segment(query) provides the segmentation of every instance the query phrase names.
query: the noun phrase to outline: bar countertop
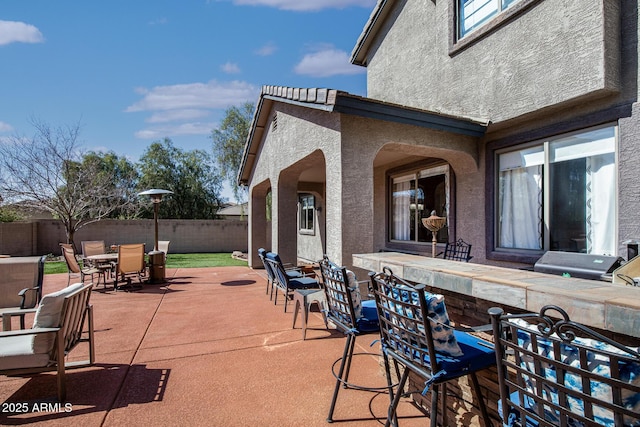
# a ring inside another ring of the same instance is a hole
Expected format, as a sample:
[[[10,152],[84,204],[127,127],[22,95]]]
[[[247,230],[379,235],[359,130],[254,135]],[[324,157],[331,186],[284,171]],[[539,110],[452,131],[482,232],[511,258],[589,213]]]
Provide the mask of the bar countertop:
[[[572,320],[594,327],[634,337],[640,338],[640,287],[616,284],[608,282],[565,277],[554,275],[487,265],[460,262],[394,252],[353,254],[353,266],[370,271],[382,271],[382,267],[388,267],[397,275],[408,281],[426,284],[433,287],[530,311],[537,312],[542,306],[550,304],[557,305],[566,310]]]

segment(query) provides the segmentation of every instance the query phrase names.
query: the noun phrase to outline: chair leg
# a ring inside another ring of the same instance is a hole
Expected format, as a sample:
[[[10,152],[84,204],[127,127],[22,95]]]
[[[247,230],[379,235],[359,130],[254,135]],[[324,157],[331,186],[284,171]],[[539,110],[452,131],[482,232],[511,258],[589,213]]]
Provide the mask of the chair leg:
[[[438,402],[438,398],[440,385],[436,384],[432,385],[431,394],[432,392],[431,401],[430,425],[432,427],[437,427]],[[446,395],[443,394],[443,401],[446,402]],[[443,426],[446,426],[445,420],[443,414]]]
[[[352,362],[352,358],[354,350],[356,338],[354,334],[352,341],[351,339],[350,343],[350,347],[347,356],[346,370],[344,374],[344,380],[345,382],[343,384],[344,388],[347,388],[347,384],[350,371],[350,367]]]
[[[490,419],[488,413],[480,388],[478,380],[475,372],[470,374],[475,395],[478,401],[483,419],[483,423],[486,427],[491,425],[489,419]]]
[[[56,359],[57,367],[57,376],[58,398],[61,403],[65,402],[66,398],[66,385],[65,370],[64,337],[63,330],[61,327],[56,334],[57,356],[57,361]]]
[[[346,381],[343,376],[348,359],[350,362],[351,356],[349,353],[353,348],[352,341],[355,341],[355,335],[351,334],[347,334],[343,355],[341,360],[339,372],[337,377],[329,413],[327,418],[327,422],[332,423],[333,421],[333,415],[337,399],[341,384],[344,384],[343,381]]]
[[[386,422],[384,427],[390,427],[392,420],[396,420],[396,410],[402,395],[402,390],[403,390],[409,374],[409,369],[405,369],[403,373],[402,377],[398,385],[398,390],[394,397],[390,407],[389,408]],[[393,425],[396,425],[395,421]]]

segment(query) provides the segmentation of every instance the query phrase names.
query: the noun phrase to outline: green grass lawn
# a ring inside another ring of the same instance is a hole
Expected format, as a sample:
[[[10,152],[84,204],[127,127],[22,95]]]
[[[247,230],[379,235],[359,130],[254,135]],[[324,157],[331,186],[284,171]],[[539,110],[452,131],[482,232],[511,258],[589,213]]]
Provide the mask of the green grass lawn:
[[[193,253],[189,254],[168,254],[166,268],[184,268],[207,267],[240,266],[247,266],[247,262],[245,261],[232,258],[230,253]],[[45,262],[44,274],[67,273],[66,262],[53,261],[55,262]]]

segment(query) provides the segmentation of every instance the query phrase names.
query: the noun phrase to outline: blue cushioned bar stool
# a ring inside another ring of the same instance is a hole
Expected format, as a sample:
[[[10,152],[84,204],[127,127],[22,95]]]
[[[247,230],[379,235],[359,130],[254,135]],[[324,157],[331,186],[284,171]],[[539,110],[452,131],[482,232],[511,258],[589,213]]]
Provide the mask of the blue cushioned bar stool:
[[[327,309],[327,319],[340,331],[346,335],[346,341],[342,357],[335,362],[332,368],[332,372],[336,379],[334,391],[327,420],[329,422],[333,422],[333,415],[340,387],[377,392],[388,390],[388,387],[366,387],[349,383],[349,373],[354,353],[356,337],[362,333],[369,332],[377,332],[379,328],[375,300],[361,301],[357,280],[354,273],[333,263],[326,256],[319,262],[323,280]],[[334,370],[339,361],[340,365],[337,374]]]
[[[495,365],[495,353],[492,343],[485,341],[465,332],[455,330],[450,324],[442,295],[427,293],[423,284],[413,285],[394,275],[387,266],[381,273],[370,273],[371,283],[379,315],[380,331],[383,355],[388,384],[391,389],[391,402],[387,417],[386,425],[397,424],[396,411],[410,372],[424,379],[424,388],[420,390],[410,390],[406,395],[431,392],[431,409],[430,418],[431,426],[435,427],[438,419],[438,398],[441,393],[443,410],[441,414],[443,426],[448,426],[446,415],[447,382],[469,375],[485,426],[491,425],[475,372]],[[400,366],[405,367],[395,393],[393,393],[390,360],[394,363],[396,374]]]

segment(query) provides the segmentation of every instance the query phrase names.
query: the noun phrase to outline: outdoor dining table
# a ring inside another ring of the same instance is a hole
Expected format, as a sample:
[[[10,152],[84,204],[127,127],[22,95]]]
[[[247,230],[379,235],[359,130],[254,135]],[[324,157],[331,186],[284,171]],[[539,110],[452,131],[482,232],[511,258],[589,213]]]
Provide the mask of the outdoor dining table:
[[[87,256],[86,259],[91,261],[98,262],[106,262],[117,261],[118,255],[117,253],[106,253],[102,254],[98,254]]]

